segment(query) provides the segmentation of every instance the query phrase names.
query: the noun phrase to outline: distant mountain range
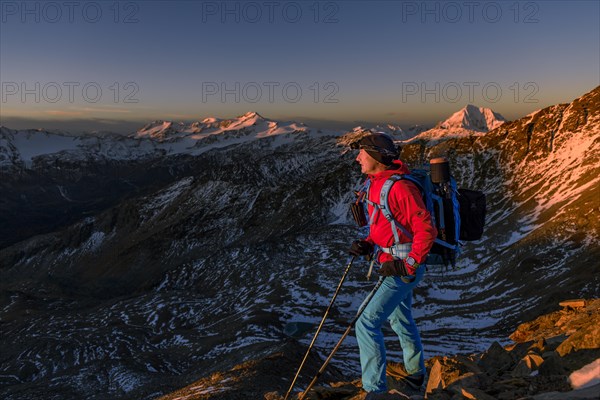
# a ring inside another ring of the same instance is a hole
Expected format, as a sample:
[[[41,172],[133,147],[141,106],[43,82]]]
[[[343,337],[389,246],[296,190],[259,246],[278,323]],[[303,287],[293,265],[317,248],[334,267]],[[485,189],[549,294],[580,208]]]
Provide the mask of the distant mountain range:
[[[271,136],[280,136],[282,142],[294,135],[311,132],[304,124],[292,122],[284,123],[266,120],[255,112],[250,112],[234,119],[222,120],[215,118],[207,118],[202,121],[189,124],[177,123],[169,121],[155,121],[148,124],[133,134],[126,136],[107,133],[78,136],[62,132],[55,133],[42,130],[26,130],[16,131],[0,126],[0,168],[7,172],[23,169],[36,169],[38,164],[43,164],[51,160],[77,161],[112,160],[131,160],[181,154],[196,155],[209,150]],[[322,131],[311,134],[321,136]]]
[[[255,112],[249,112],[233,119],[221,119],[213,117],[207,118],[201,121],[185,124],[181,122],[177,123],[170,121],[155,121],[145,126],[132,135],[132,137],[139,138],[149,138],[161,141],[177,141],[183,138],[187,138],[197,141],[213,136],[222,135],[235,131],[239,132],[244,131],[256,133],[251,139],[260,138],[273,135],[277,135],[297,132],[308,132],[310,129],[305,125],[301,123],[291,122],[279,122],[268,120]]]
[[[147,124],[136,132],[126,136],[105,132],[94,134],[77,135],[61,131],[46,131],[41,129],[13,130],[6,127],[0,127],[0,169],[8,173],[24,169],[35,170],[37,166],[47,164],[50,160],[81,161],[113,160],[118,161],[162,157],[166,155],[184,154],[195,155],[213,149],[272,136],[280,136],[278,142],[282,144],[298,135],[304,134],[312,136],[340,136],[348,132],[310,128],[301,122],[281,122],[266,119],[256,112],[249,112],[232,119],[223,119],[212,117],[190,123],[157,120]],[[504,118],[489,109],[468,105],[431,129],[420,126],[413,126],[406,130],[391,124],[366,128],[360,126],[353,129],[354,132],[369,130],[387,133],[397,141],[407,141],[425,139],[429,140],[456,137],[464,135],[482,134],[504,122]]]
[[[89,135],[79,137],[60,132],[0,128],[0,335],[2,339],[2,362],[0,366],[0,397],[12,400],[38,398],[151,399],[249,360],[259,359],[288,341],[283,329],[288,321],[318,323],[346,263],[348,243],[366,233],[355,227],[348,213],[353,187],[363,179],[347,145],[367,130],[388,130],[402,146],[401,158],[412,167],[426,165],[430,157],[447,156],[460,187],[482,190],[488,197],[488,218],[483,239],[464,246],[457,271],[430,266],[425,282],[416,289],[413,305],[428,356],[485,350],[495,340],[502,341],[516,324],[555,309],[560,299],[600,297],[600,86],[570,103],[544,108],[514,121],[503,122],[499,115],[468,106],[433,129],[452,134],[418,138],[390,126],[357,128],[350,132],[315,130],[300,123],[271,121],[251,112],[230,120],[211,118],[189,124],[155,121],[129,136]],[[372,284],[364,279],[367,267],[361,259],[353,268],[314,350],[321,355],[329,352]],[[332,364],[351,379],[358,376],[358,359],[355,338],[350,334]],[[399,360],[401,350],[395,341],[389,344],[389,360]],[[301,349],[311,338],[302,338]]]

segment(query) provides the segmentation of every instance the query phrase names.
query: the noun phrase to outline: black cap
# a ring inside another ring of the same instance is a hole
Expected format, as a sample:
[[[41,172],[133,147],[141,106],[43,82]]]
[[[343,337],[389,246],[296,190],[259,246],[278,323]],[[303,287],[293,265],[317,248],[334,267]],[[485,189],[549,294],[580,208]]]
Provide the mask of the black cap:
[[[385,165],[390,166],[399,155],[398,149],[391,138],[387,135],[383,133],[370,133],[359,140],[351,144],[351,148],[356,149],[363,149],[372,157],[379,162]]]

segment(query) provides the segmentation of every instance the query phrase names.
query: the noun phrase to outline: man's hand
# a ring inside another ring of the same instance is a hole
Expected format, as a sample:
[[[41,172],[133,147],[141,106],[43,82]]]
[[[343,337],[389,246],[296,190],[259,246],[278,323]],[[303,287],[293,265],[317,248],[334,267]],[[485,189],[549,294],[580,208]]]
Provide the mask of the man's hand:
[[[396,260],[384,262],[378,271],[380,275],[385,276],[411,276],[415,274],[416,268],[407,264],[405,260]]]
[[[357,240],[352,243],[352,244],[349,250],[349,253],[354,256],[365,256],[370,254],[373,252],[374,248],[372,244],[364,240]]]

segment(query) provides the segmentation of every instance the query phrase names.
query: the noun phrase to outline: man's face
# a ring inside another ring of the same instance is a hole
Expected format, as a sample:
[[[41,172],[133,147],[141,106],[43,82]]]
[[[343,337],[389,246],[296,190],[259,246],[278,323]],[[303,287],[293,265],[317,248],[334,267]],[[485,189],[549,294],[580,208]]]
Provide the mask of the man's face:
[[[360,149],[356,160],[361,166],[361,172],[364,174],[373,174],[385,170],[385,166],[376,160],[367,153],[364,149]]]

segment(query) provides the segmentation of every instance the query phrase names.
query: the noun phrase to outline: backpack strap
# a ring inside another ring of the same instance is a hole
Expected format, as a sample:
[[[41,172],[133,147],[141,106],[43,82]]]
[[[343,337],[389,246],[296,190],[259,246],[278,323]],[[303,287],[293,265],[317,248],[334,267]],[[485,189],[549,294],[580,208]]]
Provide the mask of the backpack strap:
[[[455,236],[457,244],[456,246],[457,254],[460,254],[460,248],[459,246],[460,242],[459,237],[460,239],[460,228],[461,224],[460,211],[460,204],[458,200],[458,195],[457,197],[458,192],[456,180],[451,176],[450,183],[450,189],[454,195],[452,196],[454,217],[455,219]]]
[[[403,179],[402,175],[393,175],[385,181],[382,187],[380,195],[380,208],[382,212],[386,219],[390,222],[394,239],[394,244],[399,244],[400,240],[399,241],[398,229],[400,229],[404,235],[412,239],[412,235],[400,224],[395,220],[393,216],[389,207],[388,200],[388,196],[391,188],[394,183],[402,179]]]
[[[434,200],[437,204],[439,212],[439,227],[443,229],[445,229],[445,220],[443,203],[443,199],[439,195],[435,194],[432,193],[431,197],[433,202]]]
[[[373,208],[373,212],[369,215],[367,211],[367,214],[369,217],[368,225],[371,226],[374,220],[377,210],[381,208],[379,204],[373,202],[368,198],[369,188],[370,190],[371,180],[367,179],[364,184],[360,191],[365,193],[364,199],[364,203],[365,203],[372,206]]]
[[[412,240],[413,236],[404,226],[395,220],[390,210],[388,203],[388,196],[391,188],[394,183],[400,180],[405,179],[410,181],[416,185],[423,195],[426,207],[428,211],[433,209],[432,204],[428,204],[428,202],[432,203],[432,199],[424,194],[424,189],[416,178],[409,175],[396,174],[387,179],[382,188],[380,196],[380,200],[381,204],[372,203],[375,207],[373,214],[374,215],[377,208],[381,209],[382,212],[391,225],[394,238],[394,245],[400,244],[399,241],[398,229],[407,237]],[[452,250],[459,251],[459,246],[452,245],[438,238],[435,238],[434,242]],[[441,222],[443,225],[443,208],[440,197],[437,195],[435,200],[439,202],[442,215]],[[430,212],[433,223],[435,227],[435,216],[433,212]],[[454,205],[455,211],[458,205]],[[456,184],[454,180],[454,188]],[[371,218],[370,223],[371,225],[372,220]]]

